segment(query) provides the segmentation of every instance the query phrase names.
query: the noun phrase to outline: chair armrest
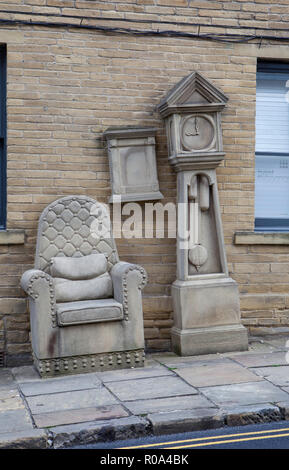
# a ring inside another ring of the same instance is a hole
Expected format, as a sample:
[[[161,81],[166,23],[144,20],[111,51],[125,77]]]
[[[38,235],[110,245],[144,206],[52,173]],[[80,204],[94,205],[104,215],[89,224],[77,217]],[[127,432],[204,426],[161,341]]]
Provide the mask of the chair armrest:
[[[132,314],[137,315],[137,311],[142,316],[142,310],[141,291],[147,283],[147,275],[145,269],[140,266],[125,262],[118,262],[113,267],[110,272],[112,278],[115,300],[123,304],[124,312],[124,319],[128,321]]]
[[[49,290],[54,292],[54,287],[53,278],[48,274],[40,270],[36,269],[30,269],[25,272],[22,276],[21,281],[21,287],[28,295],[34,299],[37,299],[41,289],[46,285]]]
[[[21,280],[21,286],[28,295],[30,304],[31,328],[33,330],[45,330],[45,335],[49,334],[50,327],[54,328],[57,326],[57,322],[55,308],[56,303],[55,298],[54,282],[52,277],[48,274],[38,269],[30,269],[23,274]],[[36,316],[38,319],[36,322]],[[37,325],[33,323],[34,321]]]
[[[147,282],[147,275],[145,269],[141,266],[125,262],[117,262],[112,268],[110,273],[111,275],[114,287],[122,287],[126,284],[128,277],[130,273],[134,272],[136,277],[138,280],[138,287],[141,291],[144,288]]]

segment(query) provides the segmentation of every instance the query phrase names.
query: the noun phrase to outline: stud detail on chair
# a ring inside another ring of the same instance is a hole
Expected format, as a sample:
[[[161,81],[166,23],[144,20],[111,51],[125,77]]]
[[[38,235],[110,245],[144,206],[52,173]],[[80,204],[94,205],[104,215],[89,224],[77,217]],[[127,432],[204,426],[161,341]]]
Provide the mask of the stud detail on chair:
[[[53,377],[58,375],[90,372],[119,369],[131,367],[135,368],[139,367],[143,367],[145,356],[144,350],[140,349],[141,350],[123,351],[103,354],[72,357],[68,357],[57,359],[49,359],[39,360],[34,354],[34,362],[41,377]]]
[[[142,277],[142,280],[138,287],[139,291],[143,289],[147,282],[147,275],[145,270],[141,267],[137,265],[130,265],[125,271],[123,275],[123,283],[122,281],[123,287],[123,302],[124,316],[124,320],[128,321],[129,319],[128,304],[128,296],[127,281],[127,277],[128,273],[134,270],[136,270],[140,272]]]

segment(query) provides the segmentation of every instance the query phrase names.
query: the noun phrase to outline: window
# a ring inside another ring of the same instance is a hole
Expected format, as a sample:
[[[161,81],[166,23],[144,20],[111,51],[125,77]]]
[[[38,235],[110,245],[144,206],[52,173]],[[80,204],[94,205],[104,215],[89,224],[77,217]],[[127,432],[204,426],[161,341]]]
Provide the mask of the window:
[[[289,63],[267,62],[259,61],[257,71],[256,113],[255,182],[255,231],[289,231],[289,101],[287,95],[289,91]]]
[[[4,46],[0,46],[0,229],[5,229],[6,223],[6,49]]]

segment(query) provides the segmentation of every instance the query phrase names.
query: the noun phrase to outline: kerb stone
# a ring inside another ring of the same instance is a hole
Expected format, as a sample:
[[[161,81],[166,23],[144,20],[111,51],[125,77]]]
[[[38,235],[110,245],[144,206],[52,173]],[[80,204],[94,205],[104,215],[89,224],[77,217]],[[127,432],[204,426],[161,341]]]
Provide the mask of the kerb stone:
[[[209,409],[201,409],[196,410],[176,411],[168,413],[157,413],[148,415],[147,419],[149,420],[152,426],[153,432],[155,435],[179,433],[184,432],[218,428],[224,426],[224,418],[222,414],[215,410]]]

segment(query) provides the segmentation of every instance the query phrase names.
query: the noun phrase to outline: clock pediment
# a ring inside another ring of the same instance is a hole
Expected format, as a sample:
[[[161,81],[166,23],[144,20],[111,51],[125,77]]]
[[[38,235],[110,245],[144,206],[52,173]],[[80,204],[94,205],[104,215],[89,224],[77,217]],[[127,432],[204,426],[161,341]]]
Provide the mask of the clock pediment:
[[[177,112],[189,112],[202,110],[203,111],[215,111],[223,109],[228,99],[225,94],[221,92],[218,88],[205,78],[198,72],[192,72],[175,85],[161,101],[158,108],[160,114],[164,117]]]
[[[188,97],[186,97],[183,103],[180,102],[179,104],[206,104],[208,103],[208,99],[199,92],[196,90]]]

